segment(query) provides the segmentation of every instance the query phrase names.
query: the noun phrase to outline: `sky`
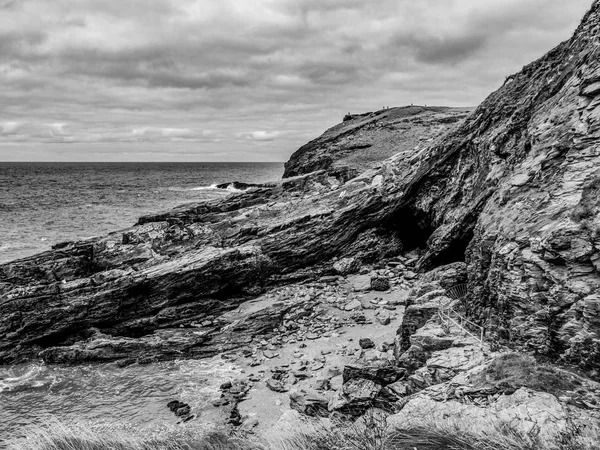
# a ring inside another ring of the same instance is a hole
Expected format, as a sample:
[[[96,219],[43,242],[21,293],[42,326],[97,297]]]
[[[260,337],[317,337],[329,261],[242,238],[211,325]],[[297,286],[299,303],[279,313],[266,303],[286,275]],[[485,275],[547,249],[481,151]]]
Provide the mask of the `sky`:
[[[593,0],[41,0],[0,0],[0,161],[284,161],[301,146],[341,120],[347,112],[357,113],[410,104],[476,106],[507,77],[569,37]]]

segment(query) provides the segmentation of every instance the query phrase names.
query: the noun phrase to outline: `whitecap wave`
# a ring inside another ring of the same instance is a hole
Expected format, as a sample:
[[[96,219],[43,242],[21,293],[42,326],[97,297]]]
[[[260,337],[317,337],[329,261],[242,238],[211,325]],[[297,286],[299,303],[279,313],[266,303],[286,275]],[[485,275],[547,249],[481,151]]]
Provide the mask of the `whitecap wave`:
[[[230,192],[239,193],[245,192],[249,189],[248,188],[244,189],[235,188],[234,183],[229,183],[226,188],[222,188],[217,185],[218,184],[213,184],[209,186],[204,186],[192,188],[189,190],[194,191],[207,191],[207,190],[219,192],[217,191],[226,191]]]
[[[214,190],[219,189],[217,186],[217,184],[213,184],[209,186],[202,186],[188,189],[191,191],[197,191],[210,190]]]
[[[44,384],[41,380],[36,379],[44,369],[43,364],[33,364],[22,370],[10,370],[0,375],[0,392],[16,390],[20,390],[24,388],[38,387]]]

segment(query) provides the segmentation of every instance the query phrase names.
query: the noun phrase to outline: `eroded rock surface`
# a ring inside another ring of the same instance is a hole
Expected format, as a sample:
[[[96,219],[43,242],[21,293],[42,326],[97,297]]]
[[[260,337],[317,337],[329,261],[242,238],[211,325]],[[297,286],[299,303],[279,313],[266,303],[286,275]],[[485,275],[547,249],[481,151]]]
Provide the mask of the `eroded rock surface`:
[[[469,307],[465,314],[483,324],[498,342],[579,365],[597,378],[600,368],[600,276],[600,206],[598,194],[600,182],[600,2],[596,1],[572,37],[510,78],[463,121],[454,123],[450,132],[442,136],[442,125],[428,125],[427,139],[418,143],[382,125],[403,126],[399,116],[410,110],[389,109],[372,116],[351,118],[313,145],[346,151],[347,145],[376,149],[379,139],[397,152],[391,158],[361,173],[321,163],[318,151],[300,152],[308,161],[288,163],[287,175],[306,173],[280,182],[252,188],[223,200],[191,205],[141,218],[136,227],[101,238],[56,246],[55,250],[0,266],[0,363],[27,358],[53,347],[67,346],[93,338],[97,330],[105,336],[139,338],[160,330],[216,319],[270,286],[304,278],[330,276],[355,269],[332,264],[351,257],[360,265],[416,248],[425,250],[415,257],[421,270],[464,260],[468,275]],[[417,262],[411,258],[399,263],[406,280],[418,277],[409,263]],[[448,112],[427,110],[410,117],[436,115]]]

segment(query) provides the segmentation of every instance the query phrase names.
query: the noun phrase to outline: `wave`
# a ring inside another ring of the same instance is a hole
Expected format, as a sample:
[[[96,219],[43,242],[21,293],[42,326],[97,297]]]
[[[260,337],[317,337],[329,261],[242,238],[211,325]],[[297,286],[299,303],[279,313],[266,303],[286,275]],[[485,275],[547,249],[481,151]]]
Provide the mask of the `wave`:
[[[221,185],[213,184],[209,186],[202,186],[188,189],[191,191],[225,191],[231,192],[238,193],[246,192],[249,188],[244,189],[236,188],[233,182],[226,185]]]
[[[37,379],[44,369],[44,364],[35,364],[12,368],[0,374],[0,392],[9,391],[22,390],[30,388],[39,387],[44,384],[44,381]]]

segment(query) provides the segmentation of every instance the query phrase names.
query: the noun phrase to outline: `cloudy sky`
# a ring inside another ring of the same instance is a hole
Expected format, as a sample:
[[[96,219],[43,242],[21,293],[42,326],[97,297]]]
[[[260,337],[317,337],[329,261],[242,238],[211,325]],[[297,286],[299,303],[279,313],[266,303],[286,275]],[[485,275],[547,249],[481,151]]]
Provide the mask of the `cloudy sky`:
[[[477,105],[509,75],[570,36],[592,0],[0,0],[0,160],[81,161],[284,161],[298,147],[340,121],[346,112],[364,112],[387,106],[414,104],[461,106]]]

